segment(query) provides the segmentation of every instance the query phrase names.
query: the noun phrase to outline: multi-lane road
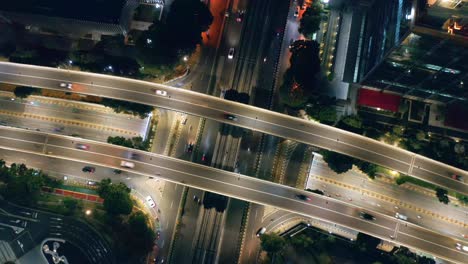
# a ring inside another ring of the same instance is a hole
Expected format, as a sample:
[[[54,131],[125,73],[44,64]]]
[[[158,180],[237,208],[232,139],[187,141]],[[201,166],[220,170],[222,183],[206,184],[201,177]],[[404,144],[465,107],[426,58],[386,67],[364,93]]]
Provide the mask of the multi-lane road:
[[[371,162],[459,192],[468,195],[468,184],[451,179],[452,174],[461,175],[468,180],[468,172],[447,165],[381,142],[339,129],[251,106],[225,100],[215,97],[158,84],[111,76],[36,66],[0,62],[0,82],[60,90],[60,82],[73,82],[73,88],[70,92],[107,97],[146,104],[201,116],[242,127],[290,139],[328,149]],[[230,113],[236,116],[237,120],[229,120],[225,118],[224,113]],[[156,95],[156,90],[163,90],[168,93],[165,97]]]
[[[271,205],[281,209],[307,216],[330,221],[374,236],[429,253],[437,257],[460,263],[465,263],[468,256],[466,252],[458,251],[455,247],[455,243],[465,243],[456,239],[438,234],[434,232],[400,220],[396,218],[374,213],[376,217],[375,221],[368,221],[361,219],[359,215],[362,209],[354,205],[343,202],[324,196],[317,195],[274,183],[260,180],[250,177],[159,155],[139,152],[140,156],[139,160],[133,160],[136,166],[130,172],[146,177],[156,175],[166,180],[260,204]],[[135,150],[69,137],[22,130],[18,129],[1,127],[0,132],[0,146],[2,155],[19,156],[34,167],[45,168],[52,165],[66,167],[70,164],[92,165],[118,169],[121,161],[128,159]],[[78,141],[90,145],[89,151],[83,151],[75,148]],[[312,199],[307,201],[296,198],[297,193],[306,195]]]

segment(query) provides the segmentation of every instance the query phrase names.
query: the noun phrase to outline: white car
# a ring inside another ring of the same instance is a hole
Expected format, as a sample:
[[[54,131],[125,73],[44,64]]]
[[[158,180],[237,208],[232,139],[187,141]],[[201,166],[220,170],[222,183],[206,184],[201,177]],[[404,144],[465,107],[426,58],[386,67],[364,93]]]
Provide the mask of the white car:
[[[121,167],[130,168],[134,168],[135,166],[135,164],[131,162],[125,161],[121,161],[120,165]]]
[[[456,243],[456,249],[458,250],[462,250],[468,252],[468,246],[465,246],[460,243]]]
[[[228,53],[228,59],[233,59],[234,53],[235,52],[234,48],[230,48],[230,49]]]
[[[73,85],[70,83],[60,83],[60,87],[70,89],[72,89]]]
[[[156,94],[162,96],[167,96],[167,92],[162,90],[156,90]]]
[[[145,199],[149,207],[153,208],[155,207],[155,203],[151,196],[147,196],[146,199]]]
[[[265,227],[261,227],[256,233],[256,236],[259,237],[265,233],[266,232],[266,228]]]

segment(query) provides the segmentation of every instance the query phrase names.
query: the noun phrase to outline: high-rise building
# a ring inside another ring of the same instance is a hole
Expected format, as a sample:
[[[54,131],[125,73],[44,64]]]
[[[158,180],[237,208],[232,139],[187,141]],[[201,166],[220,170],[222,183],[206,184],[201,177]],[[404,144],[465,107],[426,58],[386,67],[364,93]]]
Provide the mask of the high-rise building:
[[[367,64],[357,61],[356,68],[359,74],[354,76],[353,82],[359,82],[363,85],[397,93],[407,97],[447,103],[468,101],[468,19],[468,1],[456,0],[416,0],[412,1],[396,0],[391,2],[403,3],[401,6],[411,6],[410,13],[405,9],[396,12],[400,15],[394,23],[394,28],[401,30],[397,36],[390,35],[385,31],[381,31],[380,38],[366,38],[363,43],[371,44],[370,51],[379,47],[372,43],[377,39],[383,44],[386,39],[385,35],[390,36],[389,45],[382,45],[381,53],[377,52],[374,57],[368,57],[371,53],[363,51],[357,52],[362,57],[374,61]],[[409,27],[402,27],[406,20],[411,20]],[[357,49],[367,49],[366,45],[364,44]],[[393,29],[392,33],[398,31]]]

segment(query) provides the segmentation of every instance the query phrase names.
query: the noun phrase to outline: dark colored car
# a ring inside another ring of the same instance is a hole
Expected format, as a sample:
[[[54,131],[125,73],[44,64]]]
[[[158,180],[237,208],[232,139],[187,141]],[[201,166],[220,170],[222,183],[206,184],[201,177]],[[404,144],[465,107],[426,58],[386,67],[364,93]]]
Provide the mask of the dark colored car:
[[[368,213],[364,212],[360,212],[360,217],[366,220],[375,220],[375,217],[372,215]]]
[[[225,113],[227,114],[224,114],[225,119],[231,120],[233,121],[237,121],[237,117],[235,115],[229,114]]]
[[[82,171],[85,172],[90,173],[94,173],[95,171],[95,167],[88,166],[84,166],[86,167],[83,167]]]
[[[246,12],[242,10],[238,12],[236,19],[236,21],[240,23],[241,21],[242,23],[245,13]]]
[[[304,201],[310,201],[311,199],[311,198],[305,195],[301,194],[297,194],[296,197],[297,198]]]
[[[193,143],[189,143],[187,147],[187,151],[188,153],[192,153],[194,146],[194,144]]]

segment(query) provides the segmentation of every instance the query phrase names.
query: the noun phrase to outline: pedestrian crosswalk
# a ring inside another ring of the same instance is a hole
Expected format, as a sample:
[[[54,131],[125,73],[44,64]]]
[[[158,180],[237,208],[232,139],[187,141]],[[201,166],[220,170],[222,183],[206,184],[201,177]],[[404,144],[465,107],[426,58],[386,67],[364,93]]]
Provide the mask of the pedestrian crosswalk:
[[[16,256],[13,251],[9,243],[8,243],[4,241],[0,241],[0,263],[4,263],[8,261],[13,261],[13,263],[16,259]]]

